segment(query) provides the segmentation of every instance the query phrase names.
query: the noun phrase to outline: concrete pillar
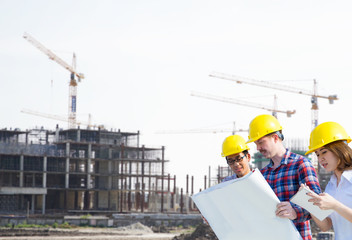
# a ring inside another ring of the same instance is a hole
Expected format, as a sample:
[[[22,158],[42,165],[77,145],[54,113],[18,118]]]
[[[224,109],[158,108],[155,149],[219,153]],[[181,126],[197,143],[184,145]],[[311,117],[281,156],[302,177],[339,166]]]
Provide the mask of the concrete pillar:
[[[53,141],[58,142],[59,140],[59,125],[56,125],[55,138],[55,140]]]
[[[46,184],[47,180],[47,156],[44,156],[43,161],[43,171],[42,186],[44,188],[46,188],[47,182]]]
[[[184,196],[184,208],[186,213],[189,213],[189,204],[190,206],[189,199],[190,201],[189,195],[187,192]]]
[[[23,187],[24,183],[23,185],[24,181],[24,172],[23,174],[24,168],[24,157],[22,154],[20,157],[20,176],[19,183],[19,187]]]
[[[69,169],[70,153],[70,143],[66,143],[66,157],[65,172],[66,172],[65,175],[65,188],[68,189],[69,187]]]
[[[44,156],[43,161],[43,178],[42,187],[45,188],[46,188],[47,184],[46,181],[47,183],[47,156]],[[45,214],[46,202],[46,194],[43,194],[42,197],[42,212],[43,216]]]
[[[109,172],[108,181],[108,189],[111,190],[112,188],[112,171],[113,173],[112,168],[112,150],[113,149],[109,148],[108,153],[108,174]]]
[[[161,183],[161,212],[164,212],[164,173],[165,161],[164,156],[165,152],[165,148],[166,147],[162,146],[162,171],[161,176],[162,174],[161,178],[162,182]]]
[[[80,142],[81,140],[81,131],[79,127],[78,126],[77,133],[77,142]]]
[[[44,215],[45,214],[46,202],[46,194],[43,194],[42,197],[42,214]]]
[[[32,199],[31,204],[31,214],[34,214],[35,208],[35,196],[33,193],[31,196]]]
[[[88,151],[87,168],[87,189],[88,189],[92,188],[91,183],[91,166],[92,150],[92,145],[90,142],[88,145]]]

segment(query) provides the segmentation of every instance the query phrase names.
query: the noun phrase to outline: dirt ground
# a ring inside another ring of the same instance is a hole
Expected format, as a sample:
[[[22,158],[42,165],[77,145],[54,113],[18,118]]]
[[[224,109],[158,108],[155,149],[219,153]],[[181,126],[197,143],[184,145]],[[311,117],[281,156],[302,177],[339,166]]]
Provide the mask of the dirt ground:
[[[172,240],[213,240],[218,240],[218,239],[213,231],[210,226],[205,224],[202,224],[198,226],[197,227],[194,232],[193,232],[189,234],[180,234],[179,236],[175,236]]]
[[[182,229],[166,229],[164,228],[152,229],[139,223],[137,223],[129,226],[116,228],[84,228],[66,229],[44,228],[39,228],[35,229],[31,228],[26,229],[22,228],[0,228],[0,239],[3,240],[39,240],[76,240],[87,240],[85,239],[105,240],[109,239],[122,240],[140,239],[145,240],[170,240],[190,230]]]

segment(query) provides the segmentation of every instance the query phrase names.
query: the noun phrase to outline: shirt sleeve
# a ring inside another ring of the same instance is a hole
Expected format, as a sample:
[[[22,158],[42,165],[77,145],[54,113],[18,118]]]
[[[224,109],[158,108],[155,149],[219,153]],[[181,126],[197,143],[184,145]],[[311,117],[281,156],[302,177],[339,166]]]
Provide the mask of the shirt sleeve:
[[[320,195],[321,191],[321,190],[317,175],[315,169],[309,160],[304,160],[300,165],[298,170],[299,172],[299,185],[302,184],[307,184],[311,190]],[[296,222],[303,222],[311,219],[309,212],[297,205],[296,204],[292,204],[292,206],[295,210],[297,214],[297,218],[293,221]]]

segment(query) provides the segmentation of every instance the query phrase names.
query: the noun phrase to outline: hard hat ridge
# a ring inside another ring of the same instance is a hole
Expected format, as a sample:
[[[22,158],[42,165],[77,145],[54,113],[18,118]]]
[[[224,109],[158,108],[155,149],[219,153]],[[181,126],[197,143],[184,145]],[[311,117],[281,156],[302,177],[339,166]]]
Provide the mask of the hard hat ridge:
[[[351,142],[351,138],[347,133],[343,127],[339,124],[335,122],[324,122],[319,125],[315,128],[312,131],[310,135],[309,150],[304,154],[306,155],[330,143],[341,140],[346,142],[347,143]]]
[[[266,114],[262,114],[264,115],[259,115],[253,119],[250,123],[249,128],[249,134],[247,143],[253,142],[267,135],[273,133],[278,132],[283,129],[279,122],[274,116]],[[283,136],[281,132],[280,133],[281,135],[278,134],[281,139],[283,140]]]
[[[222,154],[221,152],[222,157],[225,157],[242,152],[246,150],[249,150],[249,148],[244,138],[238,135],[230,135],[232,136],[228,136],[223,142],[222,147]]]

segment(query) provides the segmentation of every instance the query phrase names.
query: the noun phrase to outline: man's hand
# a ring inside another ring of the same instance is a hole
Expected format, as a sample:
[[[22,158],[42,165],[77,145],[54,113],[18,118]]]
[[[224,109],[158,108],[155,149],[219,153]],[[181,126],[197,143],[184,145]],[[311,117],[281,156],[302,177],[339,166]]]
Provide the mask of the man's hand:
[[[282,202],[277,205],[276,213],[275,211],[276,216],[283,218],[287,218],[291,220],[293,220],[297,218],[297,214],[295,210],[292,207],[290,203],[290,202],[285,201],[287,202]]]

